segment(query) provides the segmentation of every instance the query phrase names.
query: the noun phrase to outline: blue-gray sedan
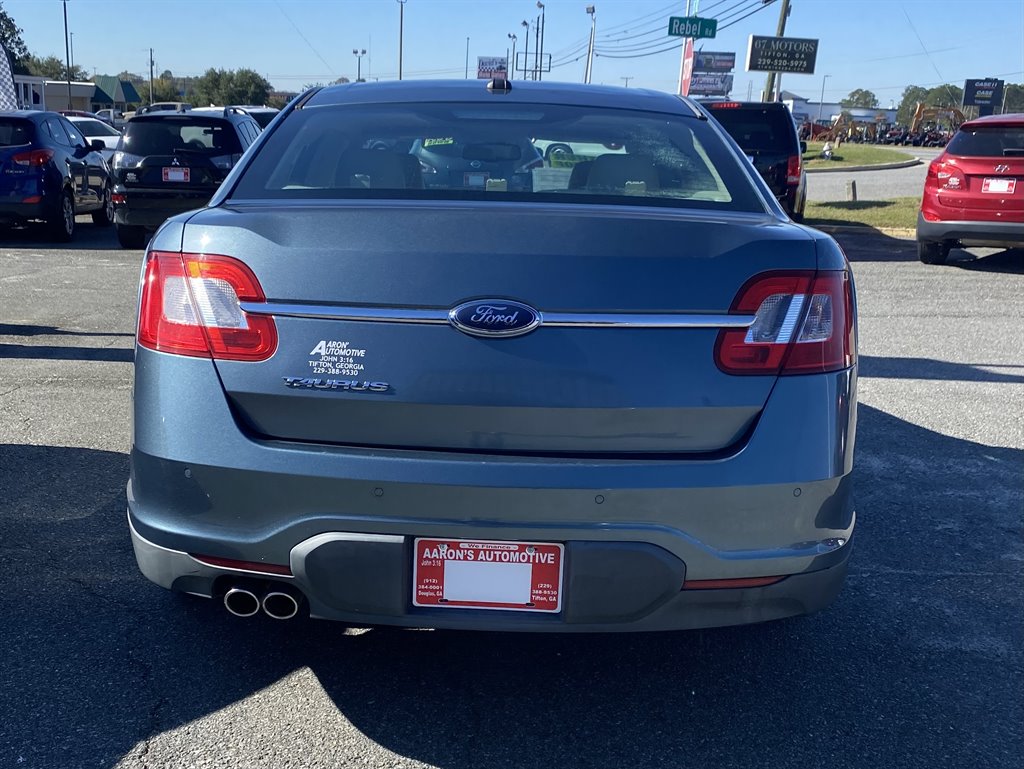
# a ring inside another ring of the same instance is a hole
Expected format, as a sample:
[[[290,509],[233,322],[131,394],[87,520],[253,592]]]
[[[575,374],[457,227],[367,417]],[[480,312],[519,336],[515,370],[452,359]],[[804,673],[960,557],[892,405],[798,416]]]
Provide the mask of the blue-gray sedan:
[[[844,580],[856,520],[850,491],[856,414],[856,306],[850,265],[833,239],[790,222],[736,145],[698,104],[668,94],[641,90],[497,80],[353,84],[310,90],[295,101],[246,153],[206,208],[168,220],[145,252],[140,295],[128,509],[131,534],[141,572],[165,588],[218,599],[235,615],[310,616],[360,625],[547,631],[667,630],[748,623],[810,613],[833,602]]]

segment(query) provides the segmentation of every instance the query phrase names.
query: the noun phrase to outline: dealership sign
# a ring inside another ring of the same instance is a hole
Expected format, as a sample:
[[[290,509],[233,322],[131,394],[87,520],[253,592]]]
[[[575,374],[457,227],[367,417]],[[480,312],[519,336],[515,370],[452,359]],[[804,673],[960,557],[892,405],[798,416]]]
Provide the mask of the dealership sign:
[[[694,72],[691,77],[689,95],[710,96],[728,96],[732,89],[734,78],[731,73],[720,73]]]
[[[963,101],[963,106],[993,107],[1001,104],[1003,95],[1004,81],[996,79],[973,79],[965,81]]]
[[[693,68],[695,72],[730,72],[734,69],[736,60],[736,54],[732,52],[713,52],[699,51],[694,54],[694,66]]]
[[[750,35],[746,65],[746,71],[780,72],[785,73],[810,74],[814,73],[819,41],[814,39],[779,37],[769,37]]]
[[[480,56],[478,62],[477,78],[482,79],[503,78],[507,78],[507,67],[508,61],[506,57]]]

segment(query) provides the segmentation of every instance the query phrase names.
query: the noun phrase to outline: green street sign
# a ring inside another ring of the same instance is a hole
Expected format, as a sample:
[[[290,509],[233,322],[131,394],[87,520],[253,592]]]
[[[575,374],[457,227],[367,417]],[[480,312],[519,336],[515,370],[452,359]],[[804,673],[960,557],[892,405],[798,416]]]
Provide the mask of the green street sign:
[[[715,38],[717,30],[717,20],[697,17],[670,17],[668,35],[695,38]]]

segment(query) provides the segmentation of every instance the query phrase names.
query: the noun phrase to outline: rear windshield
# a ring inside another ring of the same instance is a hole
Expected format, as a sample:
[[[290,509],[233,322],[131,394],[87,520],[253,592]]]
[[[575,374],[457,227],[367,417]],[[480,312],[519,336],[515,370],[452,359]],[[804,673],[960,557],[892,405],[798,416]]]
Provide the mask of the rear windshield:
[[[98,136],[120,136],[120,133],[102,121],[93,119],[83,119],[71,121],[83,135],[95,137]]]
[[[242,149],[234,127],[228,122],[221,119],[186,116],[154,119],[138,118],[129,121],[123,139],[125,151],[136,156],[167,155],[191,152],[208,155],[241,154]]]
[[[985,157],[1024,156],[1024,127],[993,126],[989,127],[961,128],[950,141],[946,149],[949,154],[968,157]]]
[[[750,151],[772,151],[787,154],[798,154],[795,128],[788,110],[775,108],[728,107],[711,104],[709,110],[742,149]]]
[[[0,118],[0,146],[18,146],[31,143],[34,137],[34,132],[32,123],[27,120],[7,118]]]
[[[307,107],[293,112],[272,134],[252,163],[245,169],[231,197],[235,199],[302,198],[491,199],[656,205],[764,212],[764,206],[739,161],[705,121],[669,114],[560,105],[406,103]]]
[[[250,113],[250,115],[262,128],[266,128],[273,119],[277,117],[278,113],[277,111],[255,111]]]

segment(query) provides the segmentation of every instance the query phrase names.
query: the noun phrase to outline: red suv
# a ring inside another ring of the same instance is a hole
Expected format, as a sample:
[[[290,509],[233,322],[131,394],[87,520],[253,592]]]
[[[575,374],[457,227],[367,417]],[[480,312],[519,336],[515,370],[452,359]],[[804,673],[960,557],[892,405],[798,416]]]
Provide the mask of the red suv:
[[[964,123],[928,169],[917,225],[918,252],[921,261],[928,264],[944,264],[952,246],[1024,247],[1024,113],[984,117]]]

